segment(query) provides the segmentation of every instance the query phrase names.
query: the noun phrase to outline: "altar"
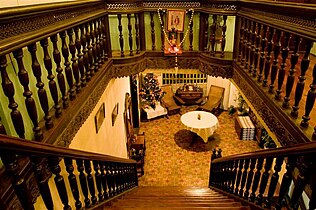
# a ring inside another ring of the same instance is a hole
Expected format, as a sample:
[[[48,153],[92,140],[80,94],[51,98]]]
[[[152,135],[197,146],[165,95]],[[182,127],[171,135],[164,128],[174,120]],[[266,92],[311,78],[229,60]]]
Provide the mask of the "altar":
[[[205,143],[207,143],[209,138],[219,126],[218,120],[216,116],[209,112],[201,111],[192,111],[186,113],[182,115],[180,120],[187,130],[189,130],[195,133],[202,138]]]

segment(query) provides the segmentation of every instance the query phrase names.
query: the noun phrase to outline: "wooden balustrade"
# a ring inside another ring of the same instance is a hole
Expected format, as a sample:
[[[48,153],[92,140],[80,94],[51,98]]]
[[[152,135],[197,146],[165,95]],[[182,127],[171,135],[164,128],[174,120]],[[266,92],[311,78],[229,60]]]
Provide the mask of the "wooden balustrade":
[[[315,160],[316,142],[312,142],[294,146],[271,149],[267,151],[260,151],[224,157],[212,160],[210,172],[210,187],[215,187],[229,194],[235,194],[241,200],[243,200],[250,205],[257,208],[262,207],[270,209],[274,207],[281,210],[283,206],[292,209],[297,209],[299,199],[308,183],[312,188],[316,184],[309,179],[316,164]],[[285,196],[289,191],[291,183],[294,179],[293,193],[289,195],[291,199],[289,203],[285,203]],[[310,209],[315,209],[314,197],[316,192],[313,191],[308,193],[310,201]],[[297,170],[299,176],[295,175]],[[228,184],[229,187],[222,187]],[[251,194],[249,191],[251,186]],[[232,176],[227,176],[228,173]]]
[[[33,136],[26,136],[41,142],[45,137],[42,127],[40,123],[43,114],[46,129],[53,129],[55,118],[60,118],[64,110],[68,109],[70,101],[74,101],[86,84],[100,68],[107,58],[106,52],[106,31],[102,30],[102,24],[104,17],[99,17],[73,27],[71,25],[66,29],[64,29],[59,32],[55,32],[48,37],[40,38],[25,46],[11,51],[17,63],[17,78],[13,78],[15,74],[8,74],[8,64],[7,57],[11,57],[11,53],[1,56],[1,64],[0,68],[1,74],[3,92],[7,99],[11,110],[11,118],[15,131],[19,137],[25,138],[25,127],[24,123],[30,121],[33,125]],[[16,98],[25,97],[25,105],[28,116],[21,114],[18,108],[18,104]],[[25,52],[31,54],[31,64],[29,67],[25,57]],[[35,80],[37,89],[32,91],[30,82],[33,76]],[[15,88],[19,88],[20,85],[23,90],[22,94],[15,93]],[[53,107],[55,111],[55,117],[52,117],[50,111]],[[49,96],[53,102],[53,106],[49,106]],[[33,97],[36,90],[37,92],[38,100]],[[43,62],[39,62],[39,57],[43,57]],[[36,49],[40,42],[41,50]],[[42,75],[47,75],[47,79],[43,79]],[[50,96],[47,95],[47,87],[49,90]],[[19,83],[12,83],[18,79]],[[60,41],[57,40],[60,36]]]
[[[12,183],[16,194],[20,202],[24,209],[35,209],[32,202],[31,189],[28,188],[20,174],[20,167],[15,156],[26,157],[30,157],[35,166],[34,171],[37,176],[40,192],[47,209],[54,209],[54,203],[59,200],[63,205],[63,209],[71,209],[71,205],[77,208],[75,209],[87,208],[103,202],[114,196],[124,192],[129,189],[137,186],[137,182],[136,163],[132,160],[119,158],[76,150],[59,147],[41,143],[34,142],[16,138],[10,138],[4,135],[0,135],[0,142],[1,160],[3,161],[6,171],[13,176]],[[51,189],[48,185],[48,181],[51,172],[53,174],[55,186],[57,190],[59,197],[55,194],[51,193]],[[69,185],[65,181],[64,172],[62,168],[66,169],[68,175]],[[80,200],[80,195],[79,191],[82,191],[84,198],[84,206]],[[77,161],[76,162],[78,172],[74,170],[73,161]],[[1,133],[5,133],[4,127],[0,125],[0,129]],[[44,171],[49,168],[49,173]],[[80,183],[76,182],[78,178]],[[59,159],[63,159],[62,163]],[[73,199],[75,203],[71,203]],[[65,167],[62,167],[63,162]]]

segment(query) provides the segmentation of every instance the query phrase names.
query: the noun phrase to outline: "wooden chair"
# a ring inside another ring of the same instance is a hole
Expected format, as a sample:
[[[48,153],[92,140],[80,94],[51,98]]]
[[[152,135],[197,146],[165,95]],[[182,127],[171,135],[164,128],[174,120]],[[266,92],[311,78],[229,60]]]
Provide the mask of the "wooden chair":
[[[174,94],[172,90],[172,86],[170,85],[166,85],[161,87],[161,88],[165,93],[165,94],[161,100],[162,106],[163,106],[167,109],[168,113],[168,115],[175,114],[179,113],[180,115],[180,111],[181,107],[177,105],[174,99]]]
[[[225,88],[212,85],[210,88],[209,93],[207,97],[207,100],[205,104],[199,107],[199,110],[202,110],[210,112],[218,111],[221,105],[223,99]]]

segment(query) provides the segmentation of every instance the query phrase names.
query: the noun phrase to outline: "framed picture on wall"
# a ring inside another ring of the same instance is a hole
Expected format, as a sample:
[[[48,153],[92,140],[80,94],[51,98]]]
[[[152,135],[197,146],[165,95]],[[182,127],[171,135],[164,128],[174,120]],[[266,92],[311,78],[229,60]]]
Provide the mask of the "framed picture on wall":
[[[95,122],[96,132],[97,134],[105,118],[105,105],[103,102],[100,107],[95,116]]]
[[[185,10],[168,10],[168,18],[167,30],[170,31],[174,30],[179,32],[183,32],[184,28],[185,14]]]
[[[117,102],[113,109],[112,114],[112,126],[114,126],[116,119],[118,115],[119,106],[119,102],[118,104]]]

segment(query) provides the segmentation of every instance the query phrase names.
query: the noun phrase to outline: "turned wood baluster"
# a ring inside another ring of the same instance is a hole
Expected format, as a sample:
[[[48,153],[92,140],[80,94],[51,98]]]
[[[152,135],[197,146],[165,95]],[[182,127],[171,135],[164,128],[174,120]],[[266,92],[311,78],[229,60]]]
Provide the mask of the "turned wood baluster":
[[[5,170],[8,174],[9,176],[13,178],[13,183],[12,183],[15,193],[19,199],[20,202],[24,210],[25,209],[29,210],[33,210],[35,209],[32,202],[32,197],[31,190],[27,185],[22,175],[21,174],[21,169],[16,157],[16,155],[8,153],[2,150],[1,155],[1,159],[5,168]]]
[[[252,35],[251,37],[253,25],[253,21],[248,20],[248,24],[247,37],[247,41],[245,46],[246,48],[246,57],[244,69],[246,72],[250,66],[250,60],[249,62],[251,55],[250,57],[251,49],[251,41]]]
[[[122,192],[123,192],[122,179],[122,174],[121,167],[119,163],[116,163],[117,173],[117,179],[116,177],[117,183],[117,192],[118,194]]]
[[[55,176],[54,180],[60,198],[64,206],[63,209],[66,210],[71,210],[71,208],[69,204],[68,203],[68,196],[64,179],[62,175],[59,173],[61,173],[61,169],[59,165],[59,158],[57,157],[49,157],[48,160],[48,164],[50,168],[50,169]]]
[[[275,35],[274,41],[275,40],[277,41],[274,44],[274,56],[273,63],[271,69],[270,83],[269,88],[269,93],[274,93],[274,82],[276,78],[278,71],[278,65],[279,61],[278,58],[280,53],[281,45],[281,37],[283,33],[284,32],[282,32],[278,30],[274,35]]]
[[[39,189],[41,195],[45,205],[47,209],[52,210],[54,209],[54,207],[50,189],[48,183],[48,181],[52,175],[47,166],[47,159],[42,157],[35,156],[31,156],[30,158],[33,164],[34,168],[34,173],[35,173]]]
[[[110,162],[106,162],[106,174],[108,186],[108,193],[110,198],[114,196],[115,195],[114,191],[115,189],[115,185],[113,175],[113,171],[111,167],[111,163]]]
[[[100,169],[99,162],[97,161],[93,161],[93,165],[95,173],[96,185],[98,191],[98,195],[99,201],[100,202],[104,201],[104,194],[102,188],[102,183]]]
[[[36,85],[38,89],[38,95],[41,106],[42,109],[45,115],[44,117],[45,121],[45,125],[47,129],[49,129],[53,127],[53,124],[52,119],[49,113],[49,108],[47,94],[45,89],[44,88],[44,84],[41,79],[42,74],[41,69],[41,67],[38,61],[36,53],[37,49],[36,45],[35,43],[28,46],[28,49],[31,55],[32,59],[32,66],[33,74],[36,78],[37,82]]]
[[[70,66],[69,57],[69,51],[68,47],[66,43],[66,33],[67,32],[63,31],[59,33],[62,41],[62,53],[64,60],[66,79],[68,83],[69,87],[69,92],[70,100],[74,100],[76,96],[75,93],[75,87],[73,81],[73,76],[72,71]]]
[[[303,119],[300,124],[301,127],[306,128],[309,126],[309,122],[310,118],[309,116],[312,109],[314,105],[316,96],[316,65],[314,65],[313,72],[312,77],[313,75],[313,80],[310,86],[310,90],[308,92],[305,107],[305,113],[303,117],[301,118]]]
[[[25,103],[27,110],[29,116],[32,122],[34,127],[33,128],[34,136],[35,140],[39,141],[43,139],[43,134],[41,129],[38,124],[38,118],[35,101],[33,99],[31,90],[29,88],[29,78],[28,73],[25,69],[24,64],[22,58],[23,58],[23,54],[22,49],[19,49],[13,52],[14,56],[17,62],[19,71],[18,72],[18,77],[20,82],[23,87],[24,90],[23,95],[25,98]]]
[[[99,67],[100,69],[105,62],[104,61],[104,53],[103,49],[104,49],[103,43],[102,28],[102,19],[100,18],[96,21],[97,23],[97,45],[98,57],[99,55],[98,59]]]
[[[79,93],[80,91],[80,86],[81,86],[80,82],[80,78],[78,65],[77,60],[78,60],[76,56],[76,46],[73,37],[74,32],[73,28],[72,28],[67,31],[67,32],[69,39],[69,49],[72,56],[71,60],[72,62],[72,69],[74,78],[76,82],[75,83],[73,88],[75,89],[76,93]],[[76,37],[77,39],[77,34]]]
[[[110,164],[112,165],[112,172],[114,183],[114,195],[117,195],[119,192],[119,186],[118,175],[118,171],[117,164],[115,163]]]
[[[267,37],[268,41],[267,46],[267,55],[265,64],[264,73],[263,87],[267,87],[268,79],[270,73],[271,63],[271,57],[272,47],[274,43],[273,41],[273,37],[274,37],[276,33],[276,29],[274,29],[274,31],[272,28],[268,27],[267,32]],[[271,31],[273,30],[273,32]]]
[[[259,62],[259,69],[258,82],[262,82],[263,71],[264,67],[265,57],[265,50],[267,43],[267,26],[262,24],[263,27],[262,32],[261,49],[260,57]]]
[[[251,190],[252,192],[250,196],[250,201],[255,202],[256,198],[256,192],[258,188],[261,175],[261,170],[263,166],[263,163],[264,159],[262,158],[258,158],[257,161],[256,170],[252,184],[252,190]]]
[[[140,41],[139,26],[139,14],[137,13],[134,14],[135,20],[135,39],[136,43],[135,41],[136,45],[136,54],[139,54],[140,52]],[[164,43],[163,41],[162,43]],[[163,22],[163,19],[162,20]],[[162,32],[163,34],[163,31]]]
[[[83,55],[83,59],[84,71],[80,71],[80,72],[85,74],[85,81],[89,82],[91,80],[91,76],[89,66],[89,58],[88,51],[86,34],[88,34],[89,33],[85,33],[86,27],[85,29],[85,25],[81,25],[80,27],[81,31],[81,44],[83,48],[82,51]],[[79,63],[79,70],[80,68],[80,61]],[[82,75],[81,76],[82,78]]]
[[[124,54],[124,43],[122,31],[122,16],[121,14],[117,14],[118,22],[119,37],[119,41],[121,50],[121,57],[122,57],[126,56]]]
[[[104,199],[108,199],[109,198],[108,183],[106,172],[106,170],[105,163],[103,161],[99,161],[100,168],[101,174],[101,181],[104,194],[103,195]]]
[[[95,194],[95,189],[94,180],[92,174],[91,175],[92,170],[91,165],[91,161],[89,160],[84,160],[84,165],[85,171],[87,175],[87,179],[89,190],[91,197],[92,205],[95,205],[97,202],[97,198]]]
[[[242,159],[239,160],[239,165],[238,170],[236,182],[235,194],[238,195],[239,193],[239,189],[238,189],[240,185],[241,175],[242,177],[242,171],[244,163],[244,160]]]
[[[224,20],[222,27],[222,36],[221,49],[222,53],[221,51],[221,57],[224,57],[224,52],[226,44],[226,33],[227,27],[226,23],[227,19],[227,15],[223,15],[223,22]]]
[[[290,201],[290,209],[298,209],[299,203],[299,198],[301,197],[307,183],[312,173],[311,166],[311,162],[314,157],[300,157],[298,160],[298,165],[299,173]]]
[[[257,36],[256,28],[257,30],[258,23],[254,23],[254,21],[251,22],[251,26],[250,45],[248,46],[250,53],[249,70],[248,72],[251,74],[252,73],[254,68],[254,64],[253,61],[254,63],[255,47],[256,49],[255,45]]]
[[[281,100],[281,96],[282,88],[285,76],[286,59],[287,59],[289,52],[289,47],[290,34],[286,32],[284,32],[284,37],[285,35],[284,42],[284,47],[283,45],[281,56],[282,54],[282,60],[281,67],[278,73],[278,87],[276,91],[275,99],[277,100]]]
[[[234,176],[233,178],[234,174],[234,161],[230,161],[229,163],[229,167],[228,182],[228,192],[233,192]]]
[[[261,34],[263,30],[263,24],[259,24],[257,23],[256,27],[258,32],[256,33],[255,40],[255,49],[254,60],[253,73],[252,75],[255,79],[257,75],[258,62],[259,58],[259,52],[260,42],[262,38]]]
[[[245,24],[245,18],[241,17],[240,20],[241,21],[241,25],[239,35],[240,36],[239,43],[238,52],[239,50],[238,58],[238,62],[241,64],[243,56],[243,44],[244,38],[243,34],[244,36]]]
[[[63,70],[60,65],[61,59],[60,50],[59,52],[57,44],[58,38],[56,33],[55,35],[51,36],[51,40],[53,44],[53,55],[54,61],[56,65],[57,79],[60,91],[62,95],[63,107],[64,109],[68,107],[69,106],[68,95],[66,94],[66,90],[65,79],[63,74]]]
[[[75,200],[75,203],[76,209],[82,209],[82,204],[80,200],[79,190],[78,185],[76,178],[77,177],[73,174],[74,170],[73,163],[71,158],[64,158],[64,162],[66,167],[66,171],[69,173],[68,178],[72,193]]]
[[[94,64],[93,62],[94,68],[94,72],[98,72],[100,63],[99,62],[99,58],[97,46],[97,36],[98,34],[96,24],[96,20],[94,20],[90,22],[90,26],[91,32],[90,30],[91,35],[92,47],[93,58]]]
[[[129,42],[130,52],[130,56],[133,56],[133,44],[132,29],[131,18],[131,14],[127,14],[128,22],[128,30]]]
[[[262,175],[259,189],[259,193],[257,197],[257,204],[260,205],[262,204],[263,200],[263,195],[267,186],[268,180],[270,175],[269,172],[271,170],[273,159],[272,157],[267,157],[266,160],[264,168],[264,171]]]
[[[243,197],[245,184],[246,182],[248,171],[249,167],[250,159],[246,159],[244,164],[241,182],[239,193],[239,196],[242,197]]]
[[[299,104],[302,97],[305,85],[305,78],[306,80],[305,74],[308,69],[310,62],[310,57],[309,59],[311,49],[313,45],[313,43],[311,40],[307,39],[306,42],[306,49],[305,53],[301,62],[301,73],[299,77],[299,81],[297,83],[295,93],[295,102],[292,108],[291,114],[291,118],[292,117],[296,119],[298,116]]]
[[[103,43],[104,57],[104,61],[107,61],[108,59],[109,53],[107,47],[107,42],[106,29],[105,24],[107,23],[106,21],[108,20],[107,16],[104,16],[101,20],[101,27],[102,33]]]
[[[84,201],[86,209],[87,208],[91,207],[91,202],[89,198],[88,191],[88,187],[87,180],[86,176],[84,172],[83,160],[79,159],[76,160],[77,169],[79,172],[79,179],[82,192],[84,196]]]
[[[90,23],[86,23],[85,27],[86,31],[86,37],[88,52],[88,59],[89,67],[90,77],[94,76],[95,72],[94,71],[94,63],[93,52],[93,48],[92,44],[93,40],[92,33],[93,35],[92,28],[90,28]]]
[[[251,187],[254,176],[254,171],[257,160],[255,159],[251,159],[250,162],[251,160],[250,165],[249,169],[250,167],[250,169],[248,173],[247,182],[244,194],[244,198],[248,200],[250,187]]]
[[[214,56],[216,52],[215,51],[215,46],[216,42],[215,37],[216,32],[217,16],[216,14],[213,14],[212,18],[213,20],[212,24],[210,28],[211,28],[211,33],[210,37],[211,47],[211,55]]]
[[[230,163],[229,161],[225,163],[224,172],[224,177],[225,175],[224,180],[224,188],[225,186],[224,190],[228,192],[229,192],[230,188],[230,176],[229,178],[230,172]]]
[[[52,98],[54,102],[55,116],[57,118],[59,118],[61,115],[62,114],[61,107],[59,104],[58,98],[58,94],[57,87],[56,83],[54,79],[55,77],[52,72],[52,63],[51,58],[48,52],[48,38],[41,40],[41,45],[43,49],[44,57],[44,64],[46,69],[48,73],[48,75],[47,77],[49,81],[49,87]]]
[[[242,54],[241,67],[242,65],[245,69],[246,62],[247,46],[248,30],[249,24],[249,20],[245,19],[244,18],[245,24],[243,34],[243,41],[242,50]]]
[[[309,208],[307,209],[316,209],[316,176],[312,176],[310,181],[311,185],[311,194],[309,204]],[[316,170],[316,166],[315,161],[313,161],[311,171],[315,171]]]
[[[127,183],[128,182],[127,175],[127,164],[125,164],[127,163],[123,164],[123,189],[125,192],[128,188]]]
[[[151,33],[152,49],[152,50],[156,50],[155,35],[155,29],[154,18],[154,14],[155,14],[152,10],[150,13],[150,17]]]
[[[237,174],[238,162],[239,161],[235,160],[234,159],[232,168],[231,173],[231,178],[230,176],[231,180],[231,186],[230,193],[234,193],[235,183]]]
[[[294,169],[294,164],[292,163],[296,162],[296,158],[292,156],[290,156],[285,160],[286,164],[286,171],[283,176],[282,179],[277,202],[275,206],[277,210],[281,210],[285,197],[288,193],[290,185],[291,185],[292,177],[292,173]]]
[[[204,52],[207,52],[208,48],[208,36],[209,24],[208,20],[209,18],[209,14],[204,14],[205,16],[205,22],[204,37]]]
[[[74,74],[76,81],[76,90],[78,94],[81,90],[81,87],[85,87],[86,85],[86,79],[84,69],[84,61],[83,56],[84,56],[83,52],[83,48],[81,51],[81,39],[83,35],[84,37],[84,34],[81,34],[81,38],[79,36],[79,26],[76,26],[75,29],[75,43],[77,51],[78,63],[78,68],[80,72],[80,82],[77,80],[79,79],[75,77],[78,75]]]
[[[14,126],[15,130],[20,138],[25,138],[25,130],[22,116],[20,112],[17,108],[18,108],[18,104],[15,102],[14,98],[15,90],[13,84],[9,78],[7,72],[6,73],[7,61],[6,57],[5,55],[0,57],[0,67],[2,82],[2,86],[4,94],[6,95],[9,101],[9,105],[8,107],[12,110],[10,115]]]
[[[295,67],[298,61],[299,55],[298,51],[300,46],[301,40],[298,35],[297,37],[295,34],[294,43],[294,51],[292,55],[291,56],[291,67],[289,71],[289,74],[287,78],[286,87],[286,94],[283,102],[282,107],[286,109],[289,108],[290,95],[292,91],[295,79]]]
[[[279,173],[281,169],[283,163],[284,157],[278,157],[277,156],[276,161],[274,168],[274,172],[271,178],[269,186],[268,195],[266,199],[265,200],[265,207],[267,208],[271,208],[271,201],[276,189],[276,187],[278,183],[279,177]]]

